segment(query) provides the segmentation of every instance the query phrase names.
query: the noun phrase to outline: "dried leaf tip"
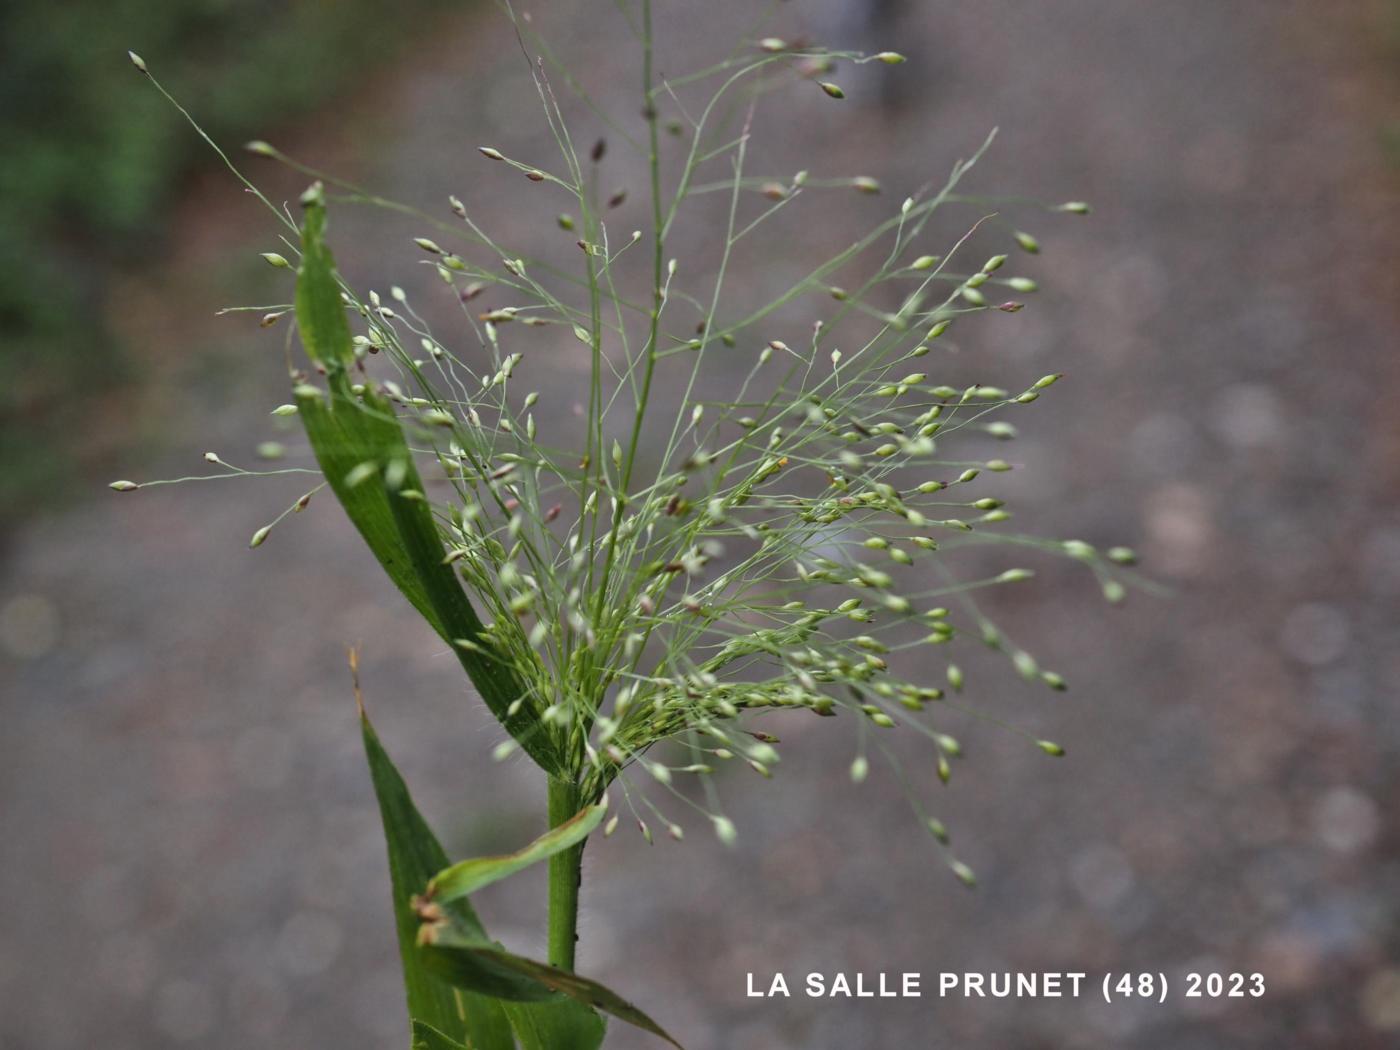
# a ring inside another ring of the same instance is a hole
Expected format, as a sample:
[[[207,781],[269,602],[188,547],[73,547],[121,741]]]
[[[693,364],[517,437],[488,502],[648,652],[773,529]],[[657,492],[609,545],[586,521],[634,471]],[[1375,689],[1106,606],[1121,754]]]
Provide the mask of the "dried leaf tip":
[[[144,60],[136,52],[128,50],[128,55],[131,62],[141,73],[149,75],[149,70]]]
[[[348,664],[352,681],[352,687],[358,714],[362,720],[366,718],[366,712],[359,677],[359,651],[357,646],[348,646],[346,651]]]

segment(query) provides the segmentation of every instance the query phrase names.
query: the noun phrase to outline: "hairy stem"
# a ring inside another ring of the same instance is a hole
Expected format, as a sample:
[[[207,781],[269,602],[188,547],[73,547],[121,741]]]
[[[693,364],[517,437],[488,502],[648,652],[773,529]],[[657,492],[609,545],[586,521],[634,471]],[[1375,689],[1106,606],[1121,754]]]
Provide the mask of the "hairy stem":
[[[548,873],[548,960],[551,965],[570,971],[574,970],[583,843],[550,857]],[[548,791],[548,818],[550,828],[555,827],[572,817],[579,810],[580,792],[576,783],[550,777]]]

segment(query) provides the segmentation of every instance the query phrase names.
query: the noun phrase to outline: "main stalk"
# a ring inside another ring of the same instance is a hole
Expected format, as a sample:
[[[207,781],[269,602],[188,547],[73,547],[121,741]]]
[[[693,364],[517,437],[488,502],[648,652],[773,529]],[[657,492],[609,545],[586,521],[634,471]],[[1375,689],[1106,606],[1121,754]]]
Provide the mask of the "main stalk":
[[[583,843],[551,856],[548,869],[548,960],[551,965],[570,971],[574,970]],[[548,818],[550,828],[556,827],[576,814],[579,808],[580,794],[578,785],[572,782],[550,778],[548,790]]]
[[[643,111],[648,127],[648,149],[653,231],[653,290],[642,382],[620,480],[621,498],[616,503],[602,579],[597,587],[598,599],[597,612],[600,617],[609,592],[608,581],[616,552],[619,530],[637,454],[656,364],[662,299],[664,242],[659,149],[658,117],[653,91],[653,47],[652,0],[641,0],[643,65]],[[550,964],[572,972],[575,964],[578,910],[583,843],[550,857],[548,896],[548,957]],[[580,788],[575,781],[549,779],[548,814],[551,829],[575,815],[580,807]],[[597,452],[601,462],[602,450],[600,431]],[[597,327],[595,303],[595,332]]]

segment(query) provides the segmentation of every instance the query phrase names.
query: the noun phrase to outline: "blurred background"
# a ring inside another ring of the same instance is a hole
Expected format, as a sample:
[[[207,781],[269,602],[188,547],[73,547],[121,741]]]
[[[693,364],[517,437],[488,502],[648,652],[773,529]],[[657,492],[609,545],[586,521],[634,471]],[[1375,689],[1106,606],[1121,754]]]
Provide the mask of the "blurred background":
[[[954,725],[970,756],[947,788],[923,784],[982,885],[970,894],[951,879],[886,771],[850,785],[851,734],[812,718],[780,725],[786,759],[772,784],[723,778],[740,845],[724,852],[697,826],[683,844],[622,834],[587,851],[580,966],[649,1010],[691,1047],[1390,1047],[1400,1045],[1400,830],[1392,801],[1400,788],[1400,346],[1400,5],[1391,0],[1149,3],[1145,0],[790,0],[758,24],[755,5],[658,0],[659,63],[666,73],[698,69],[747,33],[908,54],[906,66],[839,70],[845,103],[795,88],[767,106],[754,170],[880,176],[883,197],[835,194],[737,284],[767,281],[840,246],[1001,127],[970,186],[1094,202],[1093,217],[1026,217],[1046,251],[1014,262],[1044,286],[1025,312],[978,328],[962,349],[997,382],[1070,374],[1021,424],[1015,457],[1030,468],[1005,483],[1028,530],[1133,546],[1174,595],[1106,607],[1086,575],[1044,564],[1040,582],[999,593],[992,609],[1009,634],[1071,678],[1063,698],[987,673],[987,704],[1071,752],[1057,763],[1005,733]],[[464,690],[455,664],[382,579],[328,499],[251,553],[246,540],[301,490],[243,479],[114,495],[104,482],[204,473],[206,449],[250,465],[286,387],[281,335],[220,306],[285,300],[288,280],[256,257],[279,246],[267,217],[125,60],[132,47],[225,146],[264,137],[292,155],[438,213],[455,192],[525,254],[561,250],[553,200],[479,158],[477,144],[543,160],[554,150],[509,25],[489,4],[340,2],[9,3],[0,12],[0,361],[0,1049],[404,1045],[404,1021],[382,846],[349,695],[343,644],[362,642],[366,695],[382,735],[453,854],[509,849],[541,818],[543,795],[526,766],[488,760],[498,730]],[[1076,1000],[867,1002],[745,999],[744,973],[786,971],[1162,970],[1179,990],[1166,1005]],[[530,6],[535,25],[629,134],[641,132],[635,50],[611,6],[547,1]],[[346,274],[362,284],[424,286],[413,222],[342,208],[332,232]],[[511,947],[540,951],[542,876],[533,872],[480,895],[487,926]],[[1182,1000],[1187,970],[1263,972],[1264,1000]],[[642,169],[614,141],[602,179],[632,192],[613,228],[643,223]],[[306,179],[252,159],[247,168],[278,199],[292,199]],[[584,363],[564,358],[543,398],[567,399]],[[593,114],[569,106],[581,143],[604,130]],[[609,1047],[652,1045],[616,1024]]]

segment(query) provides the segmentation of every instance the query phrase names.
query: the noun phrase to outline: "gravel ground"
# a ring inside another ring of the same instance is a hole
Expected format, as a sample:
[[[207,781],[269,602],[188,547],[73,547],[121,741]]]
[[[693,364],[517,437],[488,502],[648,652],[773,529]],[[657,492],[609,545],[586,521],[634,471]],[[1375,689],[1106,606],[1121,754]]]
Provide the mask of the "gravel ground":
[[[1070,374],[1026,419],[1010,494],[1037,531],[1135,545],[1174,596],[1104,607],[1088,579],[1056,567],[994,603],[1000,623],[1071,677],[1073,691],[1050,699],[987,667],[984,702],[1071,750],[1060,763],[978,724],[956,726],[971,755],[948,789],[923,782],[982,884],[970,894],[949,877],[887,774],[850,786],[851,735],[814,719],[780,724],[787,758],[772,785],[726,775],[721,785],[742,834],[733,853],[693,834],[652,848],[628,833],[589,847],[580,966],[647,1006],[691,1047],[1380,1048],[1400,1042],[1400,834],[1392,805],[1400,773],[1394,682],[1400,677],[1400,368],[1397,364],[1396,180],[1377,149],[1389,75],[1367,3],[1080,0],[884,5],[871,14],[831,1],[783,5],[765,32],[899,48],[913,61],[884,75],[848,73],[843,106],[801,90],[755,131],[776,172],[879,173],[885,197],[835,196],[735,284],[762,289],[948,167],[1000,124],[977,186],[1094,201],[1092,220],[1045,219],[1036,307],[983,328],[946,367],[958,376]],[[379,832],[360,752],[341,646],[362,642],[366,695],[382,735],[454,852],[511,846],[544,804],[526,766],[488,761],[498,731],[463,690],[453,661],[375,573],[328,500],[250,554],[246,538],[302,489],[280,480],[105,493],[11,537],[0,595],[0,1049],[403,1046],[403,1021]],[[278,141],[414,202],[507,200],[496,218],[526,253],[558,250],[554,202],[485,165],[470,147],[488,141],[517,156],[547,155],[521,59],[500,23],[477,16],[443,24],[408,67],[370,72],[356,98]],[[171,437],[119,471],[139,478],[185,473],[207,446],[239,462],[270,432],[259,409],[283,400],[279,339],[210,313],[261,277],[223,259],[264,222],[221,176],[192,187],[176,241],[111,304],[161,374],[140,414],[158,413]],[[743,974],[812,971],[1165,971],[1176,990],[1166,1005],[1079,1000],[862,1002],[746,999]],[[539,22],[630,129],[640,124],[623,34],[584,5],[540,4]],[[413,227],[345,214],[335,230],[348,274],[414,286]],[[687,69],[742,27],[743,4],[684,5],[662,3],[663,69]],[[525,951],[542,949],[534,912],[544,884],[536,872],[480,895],[492,933]],[[1263,972],[1263,1000],[1182,999],[1183,973]],[[614,144],[607,176],[634,190],[616,225],[640,222],[644,193],[636,166]],[[544,398],[568,399],[580,365],[561,355]],[[652,1045],[617,1026],[617,1048]]]

